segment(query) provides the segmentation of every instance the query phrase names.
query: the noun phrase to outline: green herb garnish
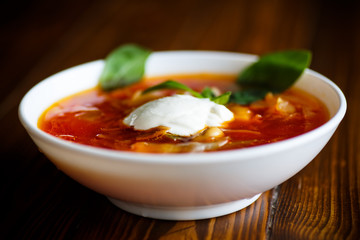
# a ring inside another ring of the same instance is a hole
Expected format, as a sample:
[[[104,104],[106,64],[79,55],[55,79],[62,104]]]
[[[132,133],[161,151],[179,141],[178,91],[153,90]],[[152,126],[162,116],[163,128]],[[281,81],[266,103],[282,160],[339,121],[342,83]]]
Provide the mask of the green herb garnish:
[[[204,97],[199,93],[197,92],[185,85],[181,83],[172,80],[168,80],[166,81],[161,83],[146,89],[146,90],[143,91],[143,94],[145,94],[149,92],[157,90],[168,89],[181,90],[189,92],[191,94],[196,97],[200,98]]]
[[[237,79],[237,83],[242,89],[232,94],[231,101],[241,104],[248,104],[252,102],[263,98],[268,92],[279,93],[291,87],[309,65],[311,60],[311,52],[304,50],[291,50],[287,51],[276,52],[262,56],[259,60],[252,64],[241,72]]]
[[[224,105],[228,103],[230,99],[230,97],[232,93],[229,91],[227,92],[226,92],[216,97],[210,98],[210,100],[218,104]]]
[[[194,96],[200,98],[207,98],[219,104],[225,104],[229,102],[234,102],[239,104],[246,105],[258,100],[263,99],[268,92],[280,93],[292,86],[295,82],[309,65],[311,60],[311,52],[304,50],[287,50],[268,54],[260,57],[259,60],[243,70],[239,75],[236,82],[239,86],[239,90],[232,92],[227,92],[219,96],[215,96],[214,92],[208,87],[204,89],[201,93],[197,92],[183,84],[170,80],[164,82],[145,90],[144,93],[156,90],[165,89],[171,89],[187,91]],[[133,44],[128,44],[119,47],[113,51],[106,57],[104,70],[102,71],[99,82],[101,88],[107,91],[126,86],[134,83],[140,80],[144,74],[146,60],[151,53],[149,50]]]
[[[210,99],[215,97],[215,95],[211,88],[209,87],[205,87],[202,91],[201,93],[202,97],[206,98],[210,98]]]
[[[228,103],[230,99],[231,93],[230,91],[224,93],[218,96],[215,95],[215,94],[210,87],[206,87],[202,90],[201,94],[203,98],[208,98],[212,101],[218,104],[220,104],[224,105]]]
[[[269,91],[268,90],[260,89],[248,89],[244,90],[240,90],[235,92],[232,92],[230,99],[230,102],[239,103],[237,104],[243,105],[247,105],[258,100],[264,99],[264,98]]]
[[[113,51],[106,57],[105,62],[105,66],[100,76],[99,83],[102,89],[107,91],[122,87],[129,85],[138,81],[143,77],[145,66],[146,61],[151,52],[150,50],[143,48],[133,44],[128,44],[119,47]]]
[[[149,93],[149,92],[157,90],[166,89],[182,90],[188,92],[194,96],[194,97],[201,98],[208,98],[212,101],[218,104],[222,104],[224,105],[228,102],[230,98],[231,92],[227,92],[219,96],[215,96],[215,95],[212,90],[208,87],[207,87],[200,93],[196,91],[181,83],[177,82],[173,80],[168,80],[166,81],[151,87],[143,91],[143,94]]]

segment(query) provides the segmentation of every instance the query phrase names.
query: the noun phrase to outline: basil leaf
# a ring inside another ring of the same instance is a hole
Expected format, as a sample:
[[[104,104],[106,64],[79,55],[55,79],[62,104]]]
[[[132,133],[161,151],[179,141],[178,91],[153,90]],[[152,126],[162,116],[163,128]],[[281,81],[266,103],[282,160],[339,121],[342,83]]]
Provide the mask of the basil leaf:
[[[260,57],[259,60],[252,64],[239,74],[237,82],[241,89],[238,91],[233,93],[230,100],[239,104],[246,105],[258,100],[263,99],[268,92],[278,93],[282,92],[292,86],[310,64],[311,58],[311,52],[304,50],[290,50],[286,51],[282,51],[268,54]]]
[[[202,98],[202,95],[199,93],[190,88],[185,85],[175,81],[171,80],[167,80],[167,81],[161,83],[146,89],[146,90],[143,91],[143,94],[156,90],[166,89],[183,90],[188,92],[195,96],[195,97]]]
[[[211,99],[215,97],[215,95],[211,89],[210,87],[206,87],[202,90],[201,95],[205,98],[209,98]]]
[[[252,88],[266,90],[276,93],[280,93],[290,87],[301,75],[309,65],[311,60],[311,52],[304,50],[289,50],[268,54],[263,56],[257,61],[244,70],[238,77],[237,82],[242,88]]]
[[[260,89],[246,89],[244,90],[240,90],[232,93],[230,100],[230,102],[234,102],[243,105],[247,105],[258,100],[260,100],[264,98],[265,96],[269,91],[268,90]]]
[[[169,89],[182,90],[186,91],[190,93],[194,96],[198,98],[208,98],[215,103],[225,105],[229,100],[231,95],[230,91],[223,94],[219,96],[215,97],[215,95],[211,89],[211,88],[207,87],[200,93],[197,92],[185,85],[181,83],[172,80],[168,80],[166,81],[161,83],[153,86],[143,91],[143,94],[145,94],[152,91],[164,89]]]
[[[232,93],[233,92],[228,91],[228,92],[222,94],[216,97],[210,98],[210,100],[218,104],[224,105],[228,103],[230,99],[230,97]]]
[[[100,86],[103,90],[111,90],[117,88],[126,86],[136,82],[140,80],[143,76],[145,69],[145,64],[147,59],[151,52],[150,50],[143,48],[133,44],[127,44],[117,48],[108,55],[105,60],[105,65],[103,70],[100,76],[99,82]]]

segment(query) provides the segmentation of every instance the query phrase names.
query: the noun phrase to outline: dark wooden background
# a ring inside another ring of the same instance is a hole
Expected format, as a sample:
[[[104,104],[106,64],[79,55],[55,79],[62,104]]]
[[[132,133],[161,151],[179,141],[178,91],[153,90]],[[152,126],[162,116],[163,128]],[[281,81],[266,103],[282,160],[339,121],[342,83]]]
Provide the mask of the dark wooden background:
[[[55,1],[41,0],[17,1],[3,0],[0,4],[0,73],[1,179],[0,239],[360,239],[360,156],[359,147],[360,110],[360,1],[306,0],[299,1],[281,0],[224,0],[220,1],[200,0],[171,1],[167,0],[140,1],[134,0],[69,0]],[[265,193],[250,207],[229,215],[208,220],[179,222],[153,220],[126,213],[112,205],[106,198],[78,184],[56,169],[37,149],[20,124],[17,115],[18,104],[24,94],[35,84],[51,74],[75,65],[105,57],[108,52],[117,46],[129,42],[137,43],[155,50],[197,49],[232,51],[256,54],[291,48],[304,48],[313,51],[312,68],[333,80],[344,92],[348,101],[348,113],[332,139],[321,153],[304,169],[294,177],[277,187]]]

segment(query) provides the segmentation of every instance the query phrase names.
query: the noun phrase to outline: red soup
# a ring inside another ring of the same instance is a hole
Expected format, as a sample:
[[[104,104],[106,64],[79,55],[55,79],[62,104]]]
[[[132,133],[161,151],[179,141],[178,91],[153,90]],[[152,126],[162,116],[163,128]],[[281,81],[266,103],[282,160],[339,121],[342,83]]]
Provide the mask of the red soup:
[[[142,91],[150,86],[166,80],[162,79],[148,79],[124,88],[118,89],[111,92],[105,92],[96,87],[65,98],[54,104],[41,115],[38,124],[39,128],[48,133],[65,140],[97,147],[126,151],[158,153],[172,153],[216,151],[242,148],[255,146],[279,141],[300,135],[318,127],[328,121],[329,117],[328,111],[323,103],[313,96],[301,90],[292,88],[280,94],[268,94],[264,99],[246,106],[230,103],[225,106],[234,113],[234,119],[223,126],[206,128],[190,136],[178,136],[167,133],[167,128],[162,126],[145,130],[137,130],[123,123],[123,119],[136,108],[149,101],[174,94],[184,94],[184,92],[178,92],[171,90],[162,90],[142,95]],[[220,92],[236,89],[233,76],[207,75],[194,75],[190,76],[172,76],[171,79],[181,82],[194,89],[200,91],[207,86],[215,88]]]

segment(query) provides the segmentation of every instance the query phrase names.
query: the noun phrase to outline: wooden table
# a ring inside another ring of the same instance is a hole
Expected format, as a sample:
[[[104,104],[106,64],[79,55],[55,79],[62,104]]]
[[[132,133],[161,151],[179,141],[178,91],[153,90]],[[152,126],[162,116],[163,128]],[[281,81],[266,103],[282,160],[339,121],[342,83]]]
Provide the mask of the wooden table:
[[[1,44],[0,56],[1,62],[0,115],[1,137],[1,210],[0,239],[360,239],[360,129],[360,5],[355,1],[308,0],[298,1],[276,0],[232,0],[220,1],[198,0],[169,1],[165,0],[144,1],[108,0],[75,0],[52,1],[39,0],[35,1],[6,1],[0,4]],[[348,112],[332,139],[318,156],[298,174],[279,186],[265,193],[250,207],[223,217],[197,221],[163,221],[144,218],[127,213],[115,207],[104,197],[80,185],[55,168],[36,147],[20,124],[17,115],[18,104],[24,94],[35,84],[51,74],[75,65],[105,57],[108,52],[121,44],[130,42],[136,43],[156,50],[200,49],[230,51],[259,54],[282,49],[303,48],[313,51],[312,68],[333,80],[344,92],[348,101]]]

